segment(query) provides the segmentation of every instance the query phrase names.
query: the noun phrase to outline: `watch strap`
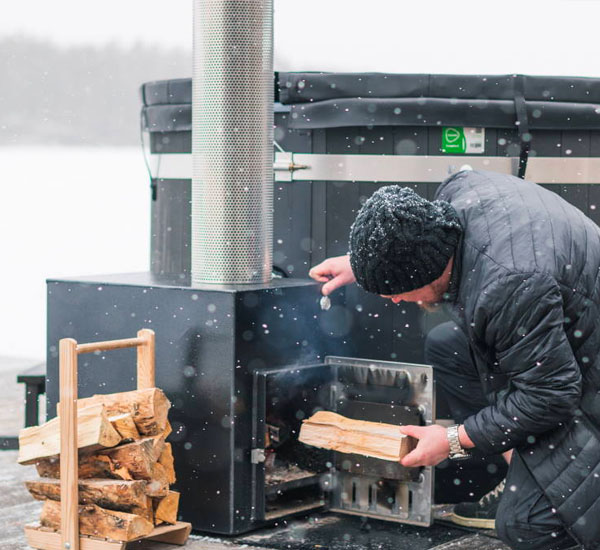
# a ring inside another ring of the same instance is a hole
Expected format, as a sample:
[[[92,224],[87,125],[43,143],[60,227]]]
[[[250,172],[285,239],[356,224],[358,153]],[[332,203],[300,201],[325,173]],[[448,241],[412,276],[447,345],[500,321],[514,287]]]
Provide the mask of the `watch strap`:
[[[449,457],[452,459],[468,458],[471,454],[465,449],[464,449],[460,443],[459,434],[458,430],[459,426],[458,425],[454,425],[447,428],[447,437],[449,444],[450,450]]]

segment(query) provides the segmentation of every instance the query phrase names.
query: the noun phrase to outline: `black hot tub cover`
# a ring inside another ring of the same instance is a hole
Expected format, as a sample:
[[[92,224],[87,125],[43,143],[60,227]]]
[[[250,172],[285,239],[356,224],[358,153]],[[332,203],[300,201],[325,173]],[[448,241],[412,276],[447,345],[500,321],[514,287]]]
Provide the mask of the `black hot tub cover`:
[[[529,129],[558,130],[600,130],[600,78],[564,77],[514,75],[453,75],[299,72],[275,72],[275,101],[286,106],[290,113],[290,128],[316,128],[362,126],[458,126],[514,128],[519,110],[519,119],[526,118]],[[145,128],[151,131],[191,131],[191,78],[145,83],[141,90],[144,105],[143,118]]]

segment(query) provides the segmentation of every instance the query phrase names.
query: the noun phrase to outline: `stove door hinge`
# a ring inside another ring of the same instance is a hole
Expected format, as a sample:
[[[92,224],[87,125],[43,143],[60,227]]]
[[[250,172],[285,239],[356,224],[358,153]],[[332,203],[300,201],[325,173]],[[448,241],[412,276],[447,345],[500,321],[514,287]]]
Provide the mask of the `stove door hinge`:
[[[253,448],[255,449],[251,449],[250,458],[250,462],[253,464],[257,464],[265,462],[266,459],[265,450],[261,448]]]

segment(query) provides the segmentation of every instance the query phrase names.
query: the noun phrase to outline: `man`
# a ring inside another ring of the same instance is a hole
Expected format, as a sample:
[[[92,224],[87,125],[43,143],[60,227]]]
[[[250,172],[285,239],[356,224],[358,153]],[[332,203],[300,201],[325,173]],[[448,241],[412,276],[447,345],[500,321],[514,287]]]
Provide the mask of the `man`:
[[[436,465],[447,458],[458,458],[475,448],[486,454],[503,453],[510,465],[504,491],[500,487],[480,501],[456,506],[456,519],[476,525],[494,519],[499,536],[514,549],[551,550],[600,546],[600,229],[581,212],[555,194],[532,183],[510,176],[484,172],[462,171],[449,178],[440,187],[433,202],[426,201],[409,189],[393,185],[379,189],[362,207],[351,230],[349,256],[328,259],[311,270],[311,277],[325,283],[321,292],[328,294],[340,286],[356,281],[363,288],[395,302],[410,301],[429,309],[443,302],[454,322],[437,326],[426,339],[426,359],[433,364],[438,385],[446,390],[454,417],[460,424],[447,430],[439,426],[404,426],[403,432],[420,440],[415,450],[401,462],[406,466]]]

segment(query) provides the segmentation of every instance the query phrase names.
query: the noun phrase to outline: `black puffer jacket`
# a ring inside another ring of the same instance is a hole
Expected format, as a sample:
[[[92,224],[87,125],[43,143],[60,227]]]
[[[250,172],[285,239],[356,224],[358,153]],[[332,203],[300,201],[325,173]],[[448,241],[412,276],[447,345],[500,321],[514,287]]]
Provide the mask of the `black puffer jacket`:
[[[581,212],[555,194],[535,184],[509,176],[485,172],[461,172],[444,181],[435,197],[450,202],[458,212],[465,232],[456,255],[449,296],[451,314],[469,337],[475,362],[491,405],[465,421],[465,429],[478,448],[491,454],[513,448],[517,450],[555,508],[568,531],[588,548],[600,548],[600,228]]]

